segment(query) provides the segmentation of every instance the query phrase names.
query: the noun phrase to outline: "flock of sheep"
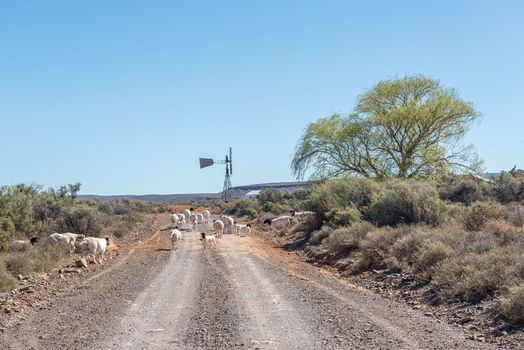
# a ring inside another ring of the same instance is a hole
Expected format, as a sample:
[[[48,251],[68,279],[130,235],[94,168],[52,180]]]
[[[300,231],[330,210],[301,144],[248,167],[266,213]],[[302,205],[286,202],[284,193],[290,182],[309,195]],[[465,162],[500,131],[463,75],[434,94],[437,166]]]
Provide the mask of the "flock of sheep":
[[[223,233],[230,234],[234,234],[240,236],[250,235],[252,228],[251,224],[237,224],[232,216],[221,215],[219,219],[213,221],[214,234],[208,234],[201,231],[201,239],[204,249],[208,249],[216,246],[217,238],[222,238]],[[170,239],[173,251],[177,249],[178,242],[182,239],[182,234],[178,226],[190,223],[193,230],[200,224],[208,224],[211,215],[209,210],[205,210],[199,213],[194,212],[194,208],[184,210],[182,213],[172,213],[171,219],[173,227],[170,232]],[[308,219],[314,216],[315,212],[307,211],[299,212],[291,209],[291,216],[282,216],[272,219],[266,219],[263,223],[279,229],[290,227],[293,223],[294,219]]]
[[[223,234],[235,234],[240,236],[249,235],[251,231],[251,224],[237,224],[231,216],[221,215],[219,219],[211,221],[213,224],[214,234],[201,233],[201,239],[205,250],[216,246],[217,238],[222,238]],[[182,239],[182,234],[180,230],[181,226],[189,223],[194,231],[198,224],[208,224],[211,216],[210,211],[206,209],[199,213],[195,212],[194,208],[189,208],[180,213],[172,213],[171,220],[173,227],[170,232],[170,239],[173,251],[177,249],[178,242]]]

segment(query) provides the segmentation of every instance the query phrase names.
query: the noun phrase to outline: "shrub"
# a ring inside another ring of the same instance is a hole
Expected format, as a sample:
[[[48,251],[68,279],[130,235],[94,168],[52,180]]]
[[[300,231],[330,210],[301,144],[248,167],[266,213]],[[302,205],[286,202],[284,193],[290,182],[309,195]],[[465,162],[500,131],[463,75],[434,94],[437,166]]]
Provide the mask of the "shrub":
[[[510,322],[515,324],[520,323],[524,323],[524,283],[517,286],[510,289],[508,295],[502,300],[500,310],[501,314]]]
[[[247,216],[253,219],[259,215],[254,207],[256,202],[254,200],[245,198],[243,199],[239,199],[235,200],[228,204],[226,211],[227,214],[242,216]]]
[[[411,226],[404,228],[405,233],[401,236],[398,239],[391,247],[391,255],[395,257],[399,263],[403,264],[405,268],[414,264],[424,241],[430,238],[431,234],[428,228],[421,226]]]
[[[361,271],[372,269],[383,269],[389,267],[388,261],[392,261],[390,252],[391,248],[398,238],[403,236],[410,232],[408,227],[400,226],[402,227],[394,228],[387,227],[369,232],[366,237],[362,240],[360,245],[361,249],[361,255],[356,268]]]
[[[393,181],[387,185],[387,189],[382,197],[376,202],[365,215],[371,222],[375,223],[379,226],[395,226],[403,224],[408,224],[425,223],[431,225],[436,225],[441,222],[443,217],[444,207],[435,189],[428,184],[424,183],[418,183],[411,181]]]
[[[454,255],[455,253],[453,249],[442,242],[438,241],[433,241],[429,239],[425,239],[422,243],[415,257],[415,262],[413,268],[414,272],[419,273],[426,273],[427,278],[431,279],[432,273],[437,264]]]
[[[331,227],[327,226],[322,226],[321,228],[312,232],[311,237],[308,242],[311,244],[317,245],[321,243],[325,239],[331,236],[333,230]]]
[[[445,179],[439,186],[439,194],[442,199],[452,202],[459,202],[468,205],[474,202],[482,200],[486,191],[483,181],[470,176],[466,175],[464,176],[451,176]]]
[[[99,217],[98,217],[96,209],[87,207],[82,207],[78,208],[75,208],[67,212],[64,219],[64,230],[76,233],[82,233],[88,236],[99,236],[102,230]]]
[[[354,207],[362,212],[366,212],[369,207],[373,204],[380,195],[384,186],[375,180],[355,178],[342,178],[340,179],[334,179],[325,181],[314,186],[311,192],[308,207],[322,216],[335,209]]]
[[[326,218],[327,223],[334,228],[344,226],[349,226],[361,220],[360,215],[361,215],[357,208],[352,206],[341,209],[334,209],[327,213]]]
[[[8,254],[5,259],[5,266],[13,275],[28,275],[34,272],[49,272],[58,267],[62,259],[69,257],[66,251],[61,247],[45,245],[40,247],[27,250],[27,251]]]
[[[1,259],[0,262],[0,293],[6,292],[10,291],[14,289],[18,286],[18,283],[16,279],[5,269],[4,263]]]
[[[511,204],[513,205],[509,205],[506,207],[508,214],[508,221],[512,223],[515,226],[520,227],[524,227],[524,206],[520,204]]]
[[[330,251],[334,253],[347,253],[358,248],[362,240],[366,237],[368,233],[377,228],[371,224],[367,222],[361,222],[353,225],[349,227],[342,227],[337,229],[329,236],[328,245]]]
[[[262,204],[262,208],[265,212],[269,212],[277,215],[285,211],[286,209],[283,205],[271,202],[266,202]]]
[[[13,222],[8,218],[0,218],[0,251],[7,251],[9,242],[9,239],[13,236],[15,232],[15,228]]]
[[[477,302],[481,301],[487,297],[493,296],[495,292],[505,288],[508,277],[509,268],[518,258],[516,253],[509,250],[495,249],[491,251],[483,253],[470,253],[463,255],[458,255],[454,257],[443,261],[436,269],[434,274],[435,290],[444,300],[456,298],[468,302]]]
[[[502,172],[499,176],[494,179],[494,188],[493,190],[497,199],[502,203],[518,202],[524,200],[524,173],[521,171],[516,171],[512,173],[510,172]]]
[[[464,226],[467,230],[472,231],[477,231],[481,230],[489,219],[504,219],[507,217],[507,213],[505,209],[502,205],[494,203],[484,202],[475,202],[469,207],[464,216]]]

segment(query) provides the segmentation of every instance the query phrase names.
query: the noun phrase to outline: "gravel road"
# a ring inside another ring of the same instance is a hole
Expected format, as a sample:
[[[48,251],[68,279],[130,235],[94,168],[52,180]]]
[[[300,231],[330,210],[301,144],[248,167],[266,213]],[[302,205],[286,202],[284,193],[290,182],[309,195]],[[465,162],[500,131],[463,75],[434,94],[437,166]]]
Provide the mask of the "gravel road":
[[[184,231],[178,250],[171,250],[166,231],[158,231],[148,240],[141,243],[94,275],[83,278],[76,287],[40,308],[28,313],[4,330],[0,337],[0,348],[6,349],[321,349],[490,349],[494,345],[467,340],[461,331],[421,312],[358,288],[338,279],[327,272],[302,262],[294,255],[272,247],[269,243],[256,238],[226,235],[218,243],[217,249],[203,250],[198,232],[205,231],[210,232],[210,224],[195,231]]]

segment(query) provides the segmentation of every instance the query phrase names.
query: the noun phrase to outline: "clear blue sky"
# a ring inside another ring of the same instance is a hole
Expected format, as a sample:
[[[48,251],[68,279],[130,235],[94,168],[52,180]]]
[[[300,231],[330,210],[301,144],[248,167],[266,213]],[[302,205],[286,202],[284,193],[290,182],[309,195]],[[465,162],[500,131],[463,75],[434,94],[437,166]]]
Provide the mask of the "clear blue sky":
[[[82,193],[117,194],[174,193],[220,191],[224,168],[197,169],[199,156],[221,157],[233,145],[235,165],[233,185],[292,180],[289,164],[296,142],[307,123],[335,112],[350,113],[357,96],[378,81],[410,74],[424,74],[441,80],[444,85],[456,88],[463,98],[474,103],[483,116],[466,139],[475,145],[489,172],[524,165],[524,3],[520,1],[267,1],[0,1],[0,184],[31,182],[53,186],[78,181],[83,184]]]

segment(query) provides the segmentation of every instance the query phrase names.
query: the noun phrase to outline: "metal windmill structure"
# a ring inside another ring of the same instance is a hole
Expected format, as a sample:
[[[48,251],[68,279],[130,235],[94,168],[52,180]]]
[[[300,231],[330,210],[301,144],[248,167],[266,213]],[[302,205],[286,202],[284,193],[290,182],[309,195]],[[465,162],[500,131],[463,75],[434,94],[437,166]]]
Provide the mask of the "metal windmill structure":
[[[226,153],[224,160],[216,160],[209,158],[199,158],[200,167],[201,169],[216,164],[226,164],[226,170],[225,175],[222,195],[222,199],[227,202],[231,200],[233,195],[231,181],[231,177],[233,173],[232,160],[232,149],[230,146],[229,151],[229,157]]]

